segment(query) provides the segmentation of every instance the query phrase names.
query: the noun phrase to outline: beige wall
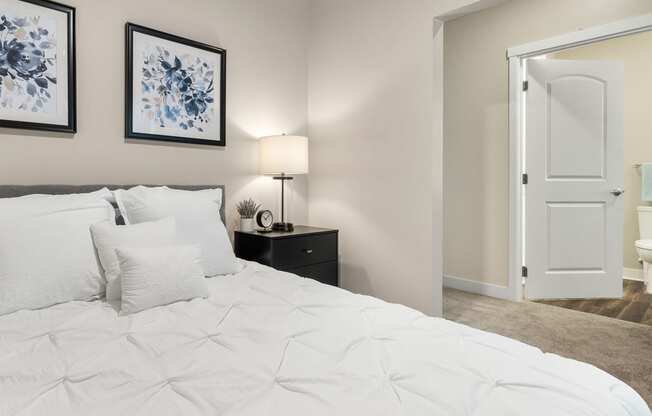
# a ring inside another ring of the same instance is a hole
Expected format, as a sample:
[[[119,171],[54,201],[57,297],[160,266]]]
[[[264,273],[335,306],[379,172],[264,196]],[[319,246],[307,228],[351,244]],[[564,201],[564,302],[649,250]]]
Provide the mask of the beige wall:
[[[548,58],[555,59],[590,60],[615,60],[624,62],[625,72],[624,95],[625,99],[624,160],[624,186],[627,191],[624,195],[624,268],[641,269],[634,243],[639,238],[637,206],[649,204],[641,202],[640,195],[641,175],[638,169],[633,168],[634,163],[652,161],[652,114],[650,110],[650,98],[652,91],[652,32],[643,33],[605,41],[578,48],[571,49],[557,53]]]
[[[311,222],[340,228],[342,284],[345,288],[411,306],[427,313],[438,313],[441,309],[441,278],[439,264],[433,265],[434,240],[440,237],[441,230],[433,230],[433,200],[437,200],[439,174],[432,172],[440,163],[433,134],[434,111],[433,96],[434,57],[433,17],[440,13],[472,2],[467,0],[439,2],[432,0],[314,0],[309,62],[309,120],[311,143],[311,164],[309,210]]]
[[[240,199],[252,196],[264,202],[267,207],[276,208],[279,199],[277,185],[257,175],[257,149],[255,137],[283,132],[306,134],[307,106],[307,40],[309,3],[303,0],[194,0],[191,8],[188,2],[164,0],[69,0],[65,2],[77,7],[78,133],[73,137],[30,131],[0,131],[0,184],[70,183],[166,183],[171,184],[224,183],[227,190],[227,214],[232,228],[235,221],[234,204]],[[124,141],[124,24],[129,21],[225,48],[228,52],[227,120],[227,148],[129,142]],[[300,223],[307,221],[307,180],[303,178],[292,185],[298,190],[291,197],[291,218]]]
[[[508,88],[506,48],[592,26],[606,23],[635,15],[652,12],[652,3],[648,0],[513,0],[497,7],[469,15],[447,23],[444,40],[445,59],[444,186],[444,275],[507,286],[508,229]]]
[[[403,303],[429,313],[441,312],[441,279],[436,251],[442,230],[432,228],[439,211],[433,206],[441,199],[439,143],[433,139],[433,17],[457,7],[473,4],[477,0],[237,0],[196,0],[192,3],[157,0],[68,0],[78,10],[78,73],[79,133],[73,137],[32,132],[0,131],[0,184],[63,183],[224,183],[227,187],[227,208],[232,229],[235,221],[233,206],[238,199],[253,196],[270,206],[278,205],[278,188],[269,179],[258,177],[256,137],[281,132],[311,134],[310,223],[341,229],[342,273],[344,288]],[[227,148],[216,148],[123,141],[124,24],[127,20],[223,47],[228,49]],[[294,182],[297,191],[290,195],[290,216],[296,223],[308,222],[307,177]],[[310,102],[310,132],[307,127],[308,98]],[[311,73],[308,94],[308,65]]]
[[[291,220],[340,228],[343,287],[405,304],[432,314],[441,311],[441,278],[435,254],[441,230],[436,228],[439,173],[438,142],[432,128],[436,118],[433,101],[433,17],[459,7],[497,0],[353,0],[195,0],[192,4],[159,0],[68,0],[78,8],[78,73],[79,133],[73,137],[40,133],[3,130],[0,134],[0,183],[180,183],[224,183],[227,187],[227,209],[231,229],[235,223],[234,203],[250,195],[273,207],[278,207],[278,185],[258,176],[256,137],[282,132],[307,134],[311,137],[310,196],[306,178],[296,181],[289,201]],[[228,147],[216,148],[123,141],[124,24],[127,20],[226,48],[229,54],[227,127]],[[310,130],[308,125],[308,99],[310,103]]]

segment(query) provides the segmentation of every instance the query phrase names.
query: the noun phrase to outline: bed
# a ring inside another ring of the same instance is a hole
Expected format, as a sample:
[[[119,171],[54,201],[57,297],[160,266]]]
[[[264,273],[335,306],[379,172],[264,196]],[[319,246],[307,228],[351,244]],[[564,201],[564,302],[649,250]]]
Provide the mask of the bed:
[[[405,306],[391,304],[245,261],[237,274],[208,279],[210,297],[158,307],[123,317],[115,304],[104,300],[65,303],[39,310],[24,310],[0,317],[0,415],[462,415],[563,415],[650,416],[648,406],[630,387],[593,366],[553,355],[513,340],[437,318],[428,317]],[[0,197],[21,194],[15,190],[0,187]]]

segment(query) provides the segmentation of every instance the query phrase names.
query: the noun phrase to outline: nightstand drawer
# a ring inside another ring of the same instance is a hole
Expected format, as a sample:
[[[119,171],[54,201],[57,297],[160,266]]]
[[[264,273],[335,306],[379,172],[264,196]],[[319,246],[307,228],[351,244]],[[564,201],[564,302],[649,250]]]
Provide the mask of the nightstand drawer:
[[[234,238],[234,250],[237,257],[258,262],[280,270],[289,272],[327,284],[337,286],[339,282],[338,249],[338,230],[298,225],[293,232],[271,232],[265,233],[236,231]]]
[[[338,287],[339,283],[338,273],[339,274],[337,260],[329,262],[311,265],[293,269],[288,269],[287,271],[303,277],[313,279],[322,283]]]
[[[282,239],[278,239],[273,242],[273,250],[274,266],[285,269],[305,266],[337,260],[337,233],[328,233],[324,234],[310,235],[292,238]]]

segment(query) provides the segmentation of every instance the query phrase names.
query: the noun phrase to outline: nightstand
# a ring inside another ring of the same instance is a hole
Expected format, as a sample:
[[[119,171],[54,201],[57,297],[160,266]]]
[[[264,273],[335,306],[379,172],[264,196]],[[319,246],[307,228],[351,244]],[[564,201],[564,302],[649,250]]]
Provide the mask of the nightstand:
[[[235,231],[234,246],[236,256],[243,259],[254,261],[280,270],[289,272],[327,284],[335,286],[339,286],[338,247],[338,230],[304,226],[295,226],[294,232],[276,232],[264,233]]]

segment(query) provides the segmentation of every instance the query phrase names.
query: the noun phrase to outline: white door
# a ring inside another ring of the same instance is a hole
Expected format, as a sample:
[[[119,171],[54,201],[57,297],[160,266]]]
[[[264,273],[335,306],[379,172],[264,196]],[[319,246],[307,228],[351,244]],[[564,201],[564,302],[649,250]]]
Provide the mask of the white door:
[[[528,87],[526,93],[526,170],[529,178],[526,186],[525,263],[527,270],[525,293],[528,299],[592,298],[598,297],[622,298],[623,230],[623,111],[623,64],[619,62],[595,61],[528,60]]]

